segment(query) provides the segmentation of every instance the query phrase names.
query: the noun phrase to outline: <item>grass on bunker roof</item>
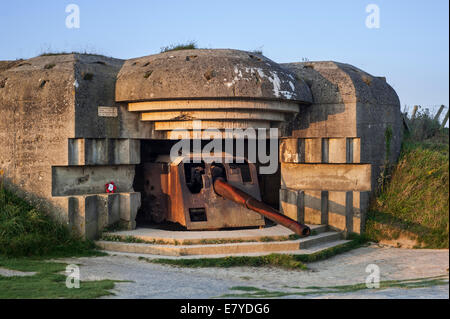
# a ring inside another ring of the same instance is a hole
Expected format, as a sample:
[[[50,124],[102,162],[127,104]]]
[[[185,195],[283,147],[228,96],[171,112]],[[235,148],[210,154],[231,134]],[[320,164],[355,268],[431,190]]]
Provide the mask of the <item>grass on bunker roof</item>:
[[[161,53],[172,51],[185,50],[195,49],[199,49],[196,42],[194,41],[189,41],[189,42],[177,44],[172,44],[167,46],[161,47],[160,52]]]

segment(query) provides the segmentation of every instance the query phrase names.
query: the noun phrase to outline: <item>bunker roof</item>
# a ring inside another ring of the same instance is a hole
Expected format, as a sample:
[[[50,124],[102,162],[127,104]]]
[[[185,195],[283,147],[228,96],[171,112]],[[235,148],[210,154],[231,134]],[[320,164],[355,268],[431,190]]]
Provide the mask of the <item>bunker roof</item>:
[[[304,81],[296,77],[295,73],[282,67],[276,63],[260,54],[238,50],[224,49],[197,49],[173,51],[127,60],[124,64],[118,75],[116,86],[116,101],[136,101],[182,99],[217,99],[224,98],[245,99],[280,100],[311,104],[312,100],[310,89]]]

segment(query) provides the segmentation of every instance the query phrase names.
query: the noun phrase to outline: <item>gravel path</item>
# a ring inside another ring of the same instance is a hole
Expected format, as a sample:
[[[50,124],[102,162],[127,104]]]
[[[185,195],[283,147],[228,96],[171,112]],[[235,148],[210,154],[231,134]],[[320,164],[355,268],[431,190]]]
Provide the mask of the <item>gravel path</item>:
[[[293,295],[283,296],[287,298],[449,298],[448,274],[449,262],[449,250],[425,250],[389,248],[374,245],[351,251],[320,262],[308,264],[309,271],[297,271],[268,267],[255,268],[249,267],[221,268],[185,268],[154,264],[132,257],[123,255],[88,258],[65,259],[65,262],[81,264],[81,280],[109,279],[128,280],[133,282],[116,283],[115,295],[106,298],[210,298],[232,293],[239,294],[245,292],[229,289],[238,286],[248,286],[275,292],[293,292],[306,291],[295,287],[319,286],[323,287],[365,283],[367,275],[366,266],[373,263],[380,268],[380,281],[422,278],[445,275],[448,284],[413,289],[397,288],[377,289],[366,289],[347,293],[311,294],[305,296]]]

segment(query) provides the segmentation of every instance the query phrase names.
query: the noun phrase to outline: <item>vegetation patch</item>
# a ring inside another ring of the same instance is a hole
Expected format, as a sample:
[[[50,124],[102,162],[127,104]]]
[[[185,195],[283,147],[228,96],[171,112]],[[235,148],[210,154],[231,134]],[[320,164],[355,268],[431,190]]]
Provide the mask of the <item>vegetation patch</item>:
[[[0,275],[0,299],[18,299],[71,298],[95,298],[114,294],[109,290],[113,289],[116,281],[108,280],[86,281],[80,281],[80,288],[66,288],[66,277],[64,273],[67,265],[65,263],[51,262],[27,258],[6,258],[0,256],[0,267],[15,270],[27,272],[37,272],[35,275],[22,277],[18,276],[5,277]]]
[[[46,213],[36,209],[24,200],[20,198],[12,192],[2,187],[0,181],[0,256],[12,257],[31,256],[42,258],[81,256],[92,256],[105,255],[95,249],[95,244],[91,241],[84,240],[72,234],[66,226],[54,220]]]
[[[165,52],[183,50],[198,49],[198,47],[195,41],[190,41],[186,43],[177,44],[173,44],[168,46],[161,47],[160,53],[164,53]]]
[[[371,240],[380,241],[387,240],[392,242],[398,239],[399,247],[406,238],[416,243],[415,248],[449,248],[449,157],[448,128],[444,131],[438,131],[431,138],[429,133],[423,133],[424,138],[420,139],[414,131],[405,137],[402,147],[402,151],[398,163],[392,172],[388,183],[383,186],[379,194],[372,202],[368,213],[366,225],[366,234]],[[416,126],[420,127],[422,132],[429,132],[426,125],[420,125],[416,122]]]
[[[229,297],[234,298],[276,298],[295,295],[300,296],[305,296],[329,294],[338,294],[347,293],[365,290],[367,291],[380,290],[391,288],[399,288],[406,289],[423,288],[441,285],[448,285],[448,275],[430,277],[401,280],[396,280],[380,281],[380,285],[379,288],[367,288],[366,283],[361,283],[349,285],[317,287],[319,286],[299,287],[285,287],[290,289],[290,291],[284,291],[270,290],[249,286],[238,286],[230,288],[232,290],[238,291],[241,293],[232,293],[223,295],[218,297],[219,298]]]

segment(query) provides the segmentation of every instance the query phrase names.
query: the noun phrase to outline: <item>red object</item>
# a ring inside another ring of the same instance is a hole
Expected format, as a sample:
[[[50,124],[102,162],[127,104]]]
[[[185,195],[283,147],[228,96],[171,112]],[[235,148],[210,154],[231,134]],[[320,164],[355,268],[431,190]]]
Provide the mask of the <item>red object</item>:
[[[109,193],[115,193],[117,189],[117,188],[114,183],[114,182],[110,181],[112,182],[110,182],[106,184],[105,183],[106,192]]]

